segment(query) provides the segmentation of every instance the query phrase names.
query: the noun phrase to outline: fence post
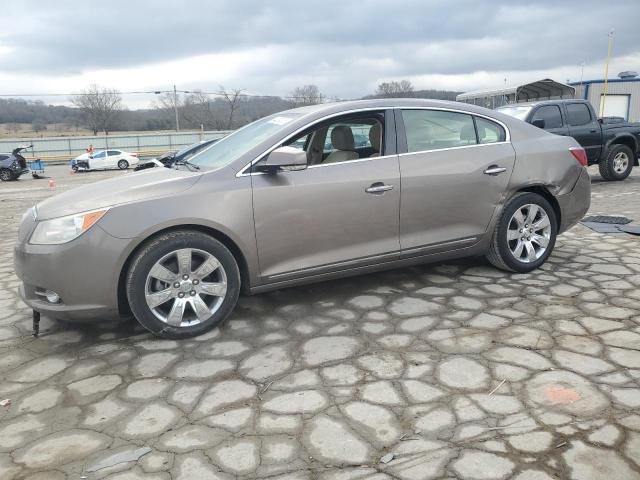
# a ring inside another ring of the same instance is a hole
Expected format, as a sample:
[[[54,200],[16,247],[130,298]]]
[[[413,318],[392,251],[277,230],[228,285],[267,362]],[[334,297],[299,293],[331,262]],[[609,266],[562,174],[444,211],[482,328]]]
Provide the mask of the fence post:
[[[71,143],[71,139],[69,138],[67,138],[68,147],[68,151],[69,155],[73,155],[72,150]]]

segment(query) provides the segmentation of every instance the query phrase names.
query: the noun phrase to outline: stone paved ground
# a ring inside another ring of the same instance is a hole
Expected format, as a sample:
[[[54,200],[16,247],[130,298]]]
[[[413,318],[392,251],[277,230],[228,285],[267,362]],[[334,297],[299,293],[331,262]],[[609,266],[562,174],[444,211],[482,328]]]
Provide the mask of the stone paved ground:
[[[43,321],[43,336],[36,340],[29,337],[30,313],[17,299],[11,252],[21,211],[51,193],[45,180],[0,184],[0,399],[11,398],[11,406],[0,407],[0,479],[44,479],[229,479],[233,478],[404,479],[448,478],[541,480],[546,479],[640,479],[640,238],[605,236],[578,226],[561,237],[546,267],[529,275],[504,274],[476,259],[405,269],[245,298],[229,322],[220,330],[186,342],[158,341],[131,322],[119,325],[104,323],[82,327]],[[621,183],[603,183],[593,170],[593,213],[623,213],[640,220],[640,173]],[[62,168],[49,169],[57,178],[56,191],[121,172],[67,175]]]

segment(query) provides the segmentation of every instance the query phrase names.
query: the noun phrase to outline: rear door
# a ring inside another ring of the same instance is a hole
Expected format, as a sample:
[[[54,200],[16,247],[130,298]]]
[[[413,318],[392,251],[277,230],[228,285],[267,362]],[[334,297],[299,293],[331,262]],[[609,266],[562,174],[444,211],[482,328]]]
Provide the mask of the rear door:
[[[399,249],[399,216],[400,186],[398,158],[395,152],[395,134],[392,111],[372,111],[365,113],[333,118],[310,128],[283,144],[307,151],[308,168],[297,171],[280,171],[274,174],[264,174],[254,170],[252,181],[255,228],[262,282],[270,283],[307,275],[320,274],[397,258]],[[362,156],[353,153],[359,148],[355,145],[356,135],[367,135],[374,124],[383,132],[385,156]],[[335,147],[329,155],[325,151],[327,133],[338,127],[344,132],[349,129],[353,137],[342,141],[338,151]]]
[[[109,150],[107,153],[107,164],[106,166],[110,168],[112,167],[116,167],[119,160],[123,158],[124,156],[122,152],[117,150]]]
[[[513,169],[515,157],[514,151],[507,137],[508,133],[503,126],[489,119],[460,112],[432,109],[402,109],[396,116],[400,121],[398,136],[406,140],[399,150],[400,166],[402,184],[400,222],[400,241],[403,254],[418,254],[458,248],[475,243],[485,233],[498,204],[501,200]],[[404,136],[399,132],[404,129]]]
[[[569,126],[570,135],[582,145],[586,152],[590,164],[595,163],[599,160],[602,144],[602,134],[601,125],[592,113],[590,108],[584,103],[572,103],[570,102],[565,104],[566,114]]]
[[[544,120],[544,129],[554,134],[565,136],[569,135],[569,130],[565,119],[561,109],[558,105],[552,105],[543,105],[539,106],[532,112],[531,121],[532,125],[537,120]]]

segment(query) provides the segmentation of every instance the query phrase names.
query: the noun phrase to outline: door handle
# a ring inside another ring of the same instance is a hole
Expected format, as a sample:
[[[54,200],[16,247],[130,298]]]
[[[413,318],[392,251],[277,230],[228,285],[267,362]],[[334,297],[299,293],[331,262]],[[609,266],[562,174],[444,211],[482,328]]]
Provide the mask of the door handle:
[[[388,185],[381,182],[377,182],[375,183],[374,183],[369,187],[365,189],[366,194],[367,193],[376,194],[382,194],[387,191],[391,190],[395,187],[392,185]]]
[[[483,173],[485,174],[494,176],[504,172],[507,170],[505,167],[500,167],[496,165],[490,165]]]
[[[595,133],[598,131],[595,129],[590,129],[590,133]]]

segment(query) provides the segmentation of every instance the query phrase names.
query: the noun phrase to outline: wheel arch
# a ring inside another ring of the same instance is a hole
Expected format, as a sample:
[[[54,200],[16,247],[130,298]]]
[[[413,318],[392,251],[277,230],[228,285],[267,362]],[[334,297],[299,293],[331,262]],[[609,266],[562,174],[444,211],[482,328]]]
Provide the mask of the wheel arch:
[[[605,158],[608,156],[611,149],[612,148],[618,145],[624,145],[630,148],[632,152],[633,159],[632,159],[634,167],[639,165],[638,154],[639,152],[638,143],[632,134],[620,134],[611,139],[607,144],[605,155],[602,156]]]
[[[561,209],[559,203],[553,194],[543,185],[531,185],[514,192],[514,195],[518,193],[525,192],[529,192],[538,194],[547,200],[551,205],[554,210],[556,216],[557,230],[559,231],[561,224],[562,226],[561,217]]]
[[[245,292],[249,292],[250,281],[250,277],[248,265],[245,255],[235,242],[227,235],[221,231],[212,227],[198,224],[188,224],[173,225],[154,232],[138,242],[128,255],[122,266],[118,277],[117,294],[118,309],[121,315],[130,315],[131,313],[126,293],[126,277],[133,258],[138,251],[150,240],[171,231],[186,230],[198,231],[206,234],[214,238],[227,247],[234,257],[238,265],[240,271],[241,285],[241,290]]]

